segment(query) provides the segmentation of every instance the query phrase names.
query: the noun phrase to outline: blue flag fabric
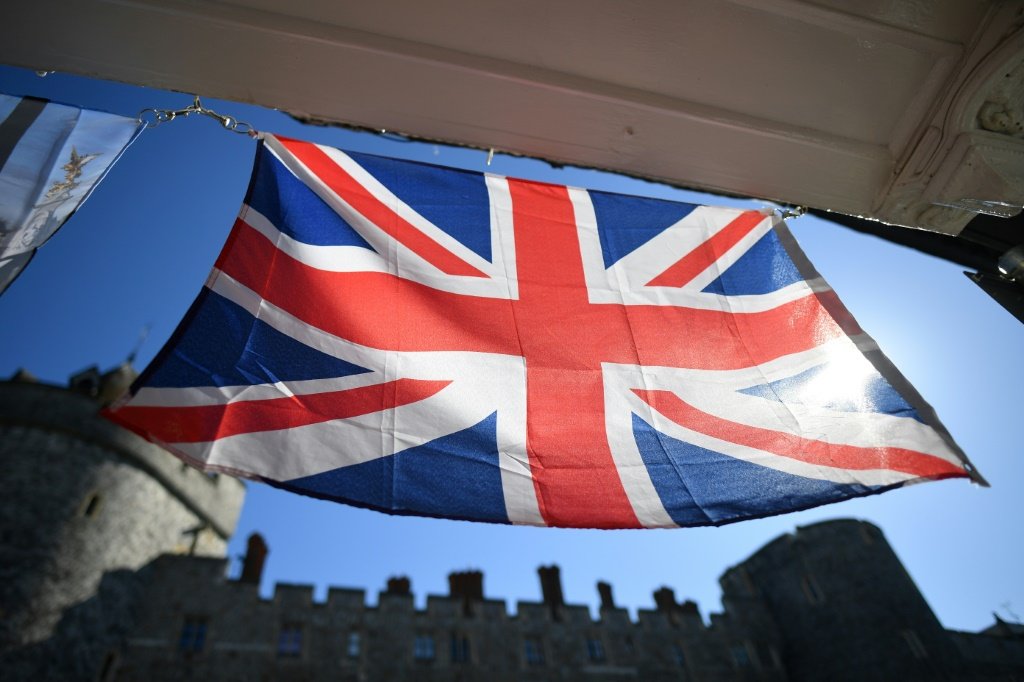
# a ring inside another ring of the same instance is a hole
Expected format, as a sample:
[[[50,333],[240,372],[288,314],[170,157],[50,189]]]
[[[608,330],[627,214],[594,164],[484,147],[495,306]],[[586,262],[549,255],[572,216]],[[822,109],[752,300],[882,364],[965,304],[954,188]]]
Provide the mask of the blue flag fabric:
[[[54,234],[86,199],[134,137],[140,126],[135,119],[28,97],[17,97],[0,94],[0,294],[13,281],[30,260],[35,250]]]

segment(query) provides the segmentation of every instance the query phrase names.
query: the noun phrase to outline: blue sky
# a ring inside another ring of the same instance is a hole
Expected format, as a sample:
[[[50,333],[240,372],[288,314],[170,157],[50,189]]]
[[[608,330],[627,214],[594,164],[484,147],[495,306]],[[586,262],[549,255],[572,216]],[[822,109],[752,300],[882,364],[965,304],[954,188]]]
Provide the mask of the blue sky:
[[[248,532],[259,530],[270,544],[264,592],[276,581],[315,584],[320,595],[329,584],[367,588],[372,602],[389,575],[409,575],[418,598],[447,591],[447,572],[474,567],[484,571],[486,595],[514,601],[539,599],[538,564],[561,564],[566,597],[572,603],[597,604],[596,580],[612,582],[618,602],[632,609],[653,606],[652,591],[666,584],[680,597],[696,599],[704,615],[719,608],[718,575],[776,536],[804,524],[837,517],[858,517],[879,524],[945,626],[977,630],[992,622],[991,612],[1024,614],[1020,496],[1024,475],[1019,431],[1020,407],[1018,367],[1024,343],[1024,327],[963,276],[959,267],[807,216],[789,223],[810,258],[860,322],[933,407],[992,487],[986,490],[959,479],[926,484],[812,510],[718,528],[648,531],[583,531],[510,527],[385,515],[319,501],[252,484],[230,554],[240,555]],[[190,117],[146,131],[72,220],[39,253],[21,278],[0,298],[0,376],[9,376],[22,366],[46,381],[63,383],[69,375],[94,363],[105,369],[120,363],[135,345],[141,328],[152,327],[137,359],[140,369],[156,354],[199,291],[230,228],[247,186],[255,142],[225,131],[208,118]],[[485,152],[393,140],[366,133],[301,126],[280,112],[210,99],[206,105],[251,123],[258,129],[362,151],[591,188],[702,203],[760,206],[764,204],[696,194],[601,172],[553,168],[542,162],[497,155],[488,169]],[[0,92],[27,94],[133,116],[143,108],[179,108],[191,103],[191,96],[55,74],[42,78],[30,72],[0,66]]]

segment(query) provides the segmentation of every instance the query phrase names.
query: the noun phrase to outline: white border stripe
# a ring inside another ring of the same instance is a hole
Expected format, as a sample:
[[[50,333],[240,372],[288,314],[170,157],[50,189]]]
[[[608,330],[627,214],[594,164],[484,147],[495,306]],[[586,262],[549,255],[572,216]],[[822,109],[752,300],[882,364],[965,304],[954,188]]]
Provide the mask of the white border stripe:
[[[264,216],[252,207],[246,206],[240,219],[266,238],[283,252],[306,265],[321,271],[338,272],[372,272],[389,273],[394,269],[376,252],[360,246],[342,245],[312,245],[296,240],[280,230]]]

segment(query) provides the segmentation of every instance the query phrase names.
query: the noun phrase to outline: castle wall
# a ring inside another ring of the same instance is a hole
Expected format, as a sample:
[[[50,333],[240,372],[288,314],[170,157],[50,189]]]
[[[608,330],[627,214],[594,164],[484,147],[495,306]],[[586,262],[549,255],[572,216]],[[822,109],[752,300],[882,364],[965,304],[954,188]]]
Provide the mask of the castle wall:
[[[515,614],[509,613],[505,601],[428,595],[425,609],[416,609],[411,593],[381,592],[374,607],[367,605],[364,591],[331,588],[325,602],[314,602],[312,586],[277,584],[270,599],[260,599],[255,585],[225,580],[222,560],[163,555],[146,569],[148,584],[140,599],[147,605],[115,674],[117,680],[173,680],[185,677],[225,680],[385,680],[510,682],[515,681],[638,680],[657,682],[672,680],[784,680],[784,671],[771,665],[739,665],[729,657],[728,643],[740,636],[724,627],[708,629],[692,605],[664,611],[643,611],[635,622],[624,609],[604,608],[596,620],[585,606],[527,602],[517,602]],[[197,647],[193,635],[197,624],[202,622],[204,642]],[[353,635],[359,641],[355,650],[350,648]]]

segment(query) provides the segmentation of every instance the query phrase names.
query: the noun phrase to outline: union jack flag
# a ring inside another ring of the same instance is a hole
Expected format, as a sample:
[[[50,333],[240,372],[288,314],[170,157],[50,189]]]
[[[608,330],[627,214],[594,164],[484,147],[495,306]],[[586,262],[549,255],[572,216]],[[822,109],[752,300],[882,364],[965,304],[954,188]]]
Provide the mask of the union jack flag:
[[[267,135],[261,145],[247,199],[207,284],[175,334],[109,417],[201,468],[254,478],[297,492],[388,512],[506,523],[599,528],[666,527],[720,524],[815,506],[921,481],[977,475],[932,412],[880,353],[805,259],[779,218],[760,211],[718,208],[599,192],[393,160]]]

